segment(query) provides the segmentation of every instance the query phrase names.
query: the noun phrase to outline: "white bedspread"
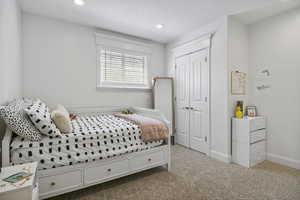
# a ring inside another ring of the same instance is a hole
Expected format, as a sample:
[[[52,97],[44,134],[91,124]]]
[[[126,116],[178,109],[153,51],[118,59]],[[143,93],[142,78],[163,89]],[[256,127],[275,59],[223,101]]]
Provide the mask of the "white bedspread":
[[[91,116],[78,116],[76,120],[72,120],[72,126],[73,130],[71,134],[66,134],[61,137],[52,137],[44,136],[40,142],[33,142],[20,137],[20,136],[15,137],[10,147],[12,164],[19,164],[32,161],[39,161],[38,170],[60,167],[61,166],[73,165],[77,163],[90,162],[116,156],[127,153],[145,150],[162,144],[164,141],[148,142],[143,142],[141,138],[141,131],[140,127],[126,120],[115,117],[112,115],[95,115]]]

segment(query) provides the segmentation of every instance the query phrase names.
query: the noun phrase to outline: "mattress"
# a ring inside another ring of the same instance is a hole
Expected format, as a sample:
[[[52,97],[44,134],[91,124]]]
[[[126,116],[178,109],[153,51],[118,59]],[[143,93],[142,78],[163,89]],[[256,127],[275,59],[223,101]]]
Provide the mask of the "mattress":
[[[72,132],[61,136],[55,137],[44,136],[40,142],[33,142],[18,136],[14,138],[10,146],[11,164],[20,164],[28,162],[37,161],[39,162],[38,169],[42,170],[81,163],[86,163],[118,156],[128,153],[141,151],[161,145],[164,141],[143,142],[141,138],[141,130],[139,126],[133,123],[111,115],[102,114],[104,115],[79,116],[71,122],[72,128]]]

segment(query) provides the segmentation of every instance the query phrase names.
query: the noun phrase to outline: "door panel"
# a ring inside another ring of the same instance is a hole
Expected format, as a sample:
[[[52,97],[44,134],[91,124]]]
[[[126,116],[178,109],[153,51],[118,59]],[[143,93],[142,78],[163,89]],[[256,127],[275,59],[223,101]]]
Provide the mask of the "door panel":
[[[208,144],[207,143],[207,136],[209,129],[208,129],[209,124],[207,123],[206,114],[199,110],[191,110],[190,113],[190,148],[194,149],[203,153],[208,154],[209,148]]]
[[[176,102],[179,108],[180,107],[185,107],[189,105],[189,69],[190,61],[189,56],[185,56],[178,58],[176,61]]]
[[[183,109],[178,109],[177,112],[177,119],[176,136],[176,141],[177,143],[187,147],[189,147],[189,134],[188,136],[189,130],[189,113],[187,110]]]
[[[206,106],[208,99],[209,77],[208,65],[206,61],[207,52],[207,50],[200,51],[193,54],[191,54],[191,76],[190,83],[191,81],[190,90],[191,95],[190,96],[190,103],[191,107],[199,108],[205,106]]]
[[[189,61],[189,56],[186,56],[176,59],[176,135],[176,139],[177,143],[185,146],[189,147],[189,112],[185,108],[189,106],[189,65],[190,59]]]
[[[208,51],[204,50],[191,54],[190,60],[191,58],[190,83],[190,133],[190,148],[194,149],[207,154],[208,152],[208,146],[209,124],[209,98],[208,100],[209,94],[209,70],[206,58]]]
[[[207,60],[208,50],[206,49],[176,59],[176,139],[177,143],[207,154],[209,150],[209,146],[208,144],[209,140],[208,135],[209,137],[209,67]]]

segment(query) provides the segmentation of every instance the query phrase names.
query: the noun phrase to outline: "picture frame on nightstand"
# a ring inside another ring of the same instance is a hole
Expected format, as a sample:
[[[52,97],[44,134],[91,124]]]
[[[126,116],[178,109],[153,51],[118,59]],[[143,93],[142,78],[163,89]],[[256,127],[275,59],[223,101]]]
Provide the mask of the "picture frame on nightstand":
[[[256,117],[257,115],[257,111],[256,106],[247,106],[246,109],[246,116],[251,117]]]

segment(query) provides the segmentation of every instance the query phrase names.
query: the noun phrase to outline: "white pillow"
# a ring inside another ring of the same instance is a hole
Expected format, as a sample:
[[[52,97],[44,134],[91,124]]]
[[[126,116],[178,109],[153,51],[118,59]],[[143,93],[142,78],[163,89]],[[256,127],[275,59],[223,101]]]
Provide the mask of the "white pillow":
[[[52,119],[59,130],[63,133],[70,133],[71,131],[71,120],[69,114],[69,113],[65,108],[65,107],[59,104],[60,105],[57,105],[55,109],[52,111],[51,116]]]

